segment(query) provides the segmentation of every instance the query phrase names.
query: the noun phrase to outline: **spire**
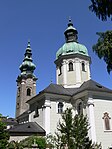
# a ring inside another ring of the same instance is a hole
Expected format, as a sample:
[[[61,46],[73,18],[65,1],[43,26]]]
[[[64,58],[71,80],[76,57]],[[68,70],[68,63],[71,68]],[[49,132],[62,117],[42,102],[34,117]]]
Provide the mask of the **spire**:
[[[21,71],[21,75],[22,75],[32,74],[33,76],[33,73],[36,67],[34,63],[33,64],[32,55],[32,51],[30,45],[30,41],[28,41],[28,44],[25,52],[23,61],[19,68]]]
[[[77,36],[78,32],[77,31],[73,26],[73,24],[71,18],[69,18],[68,26],[64,33],[65,35],[65,39],[67,43],[70,42],[77,42]]]
[[[68,27],[71,26],[73,26],[73,24],[70,16],[69,18]]]

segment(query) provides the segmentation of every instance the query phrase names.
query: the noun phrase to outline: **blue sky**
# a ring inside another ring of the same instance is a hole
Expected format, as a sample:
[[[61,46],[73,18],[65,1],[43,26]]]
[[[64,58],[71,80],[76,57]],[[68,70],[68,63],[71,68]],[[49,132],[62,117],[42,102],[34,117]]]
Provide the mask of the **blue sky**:
[[[30,38],[34,62],[36,65],[35,75],[38,77],[37,86],[37,93],[44,88],[50,84],[51,80],[55,84],[55,65],[54,63],[56,51],[62,46],[65,41],[63,33],[67,26],[69,15],[71,18],[75,28],[78,30],[78,41],[86,46],[90,55],[92,60],[91,69],[91,78],[96,81],[107,87],[112,89],[112,75],[109,75],[106,70],[106,66],[103,60],[99,60],[97,56],[93,53],[92,49],[92,45],[96,43],[97,39],[96,32],[101,31],[105,31],[111,29],[112,25],[112,21],[103,22],[97,19],[93,13],[89,11],[88,7],[90,4],[90,0],[83,1],[81,0],[55,0],[57,1],[49,0],[4,0],[0,2],[0,51],[1,55],[0,62],[0,111],[4,116],[8,115],[14,118],[15,114],[16,92],[16,78],[20,73],[19,66],[22,62],[27,44],[27,43]]]

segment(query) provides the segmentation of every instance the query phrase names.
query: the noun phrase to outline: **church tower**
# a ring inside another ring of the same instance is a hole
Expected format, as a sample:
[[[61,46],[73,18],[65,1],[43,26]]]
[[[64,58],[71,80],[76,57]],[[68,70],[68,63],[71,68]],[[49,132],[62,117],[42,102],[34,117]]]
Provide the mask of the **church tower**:
[[[56,56],[55,65],[56,63],[56,80],[57,84],[63,85],[65,88],[69,88],[80,87],[81,84],[85,81],[89,80],[90,78],[90,63],[91,61],[89,55],[88,57],[88,52],[86,47],[83,45],[78,43],[77,38],[78,40],[78,31],[73,27],[73,23],[72,23],[71,19],[69,19],[68,26],[64,33],[65,37],[65,41],[66,41],[64,45],[57,51]]]
[[[16,82],[17,80],[17,89],[16,106],[16,118],[23,113],[29,109],[27,108],[29,108],[27,103],[25,102],[27,101],[31,98],[36,95],[36,82],[37,78],[36,77],[33,73],[36,67],[34,63],[33,64],[32,55],[32,51],[30,46],[30,42],[29,41],[25,52],[23,61],[19,68],[21,72],[19,76],[18,75]]]

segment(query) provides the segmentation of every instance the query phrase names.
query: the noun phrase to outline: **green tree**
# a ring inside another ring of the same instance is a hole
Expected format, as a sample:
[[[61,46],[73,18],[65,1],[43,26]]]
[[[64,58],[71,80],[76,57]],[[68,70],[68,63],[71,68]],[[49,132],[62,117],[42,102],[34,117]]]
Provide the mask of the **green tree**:
[[[51,134],[48,134],[46,137],[46,148],[52,149],[56,147],[56,137]]]
[[[89,124],[86,116],[81,115],[77,115],[74,117],[73,126],[73,130],[74,134],[73,132],[73,138],[75,138],[75,148],[81,148],[88,149],[92,146],[92,142],[89,138],[88,136]]]
[[[23,149],[23,145],[20,143],[18,142],[12,141],[8,143],[7,149]]]
[[[100,37],[99,38],[96,44],[96,45],[93,46],[93,50],[97,55],[100,59],[102,59],[106,62],[107,66],[107,70],[109,74],[112,70],[112,31],[105,31],[107,32],[98,33],[96,34]]]
[[[59,122],[59,124],[58,128],[57,128],[60,134],[61,134],[61,138],[60,142],[62,142],[61,146],[63,146],[67,144],[68,148],[69,149],[73,149],[74,148],[74,144],[73,131],[73,124],[74,122],[72,116],[72,110],[71,109],[67,109],[67,111],[66,109],[63,115],[62,113],[62,121],[64,122]]]
[[[101,19],[103,20],[101,21],[106,21],[108,17],[109,19],[111,17],[112,20],[112,0],[91,0],[91,5],[89,7],[90,10],[95,13],[98,18]]]
[[[36,146],[40,149],[45,149],[46,143],[46,141],[44,137],[32,136],[31,136],[27,138],[21,141],[20,140],[20,145],[24,148],[25,147],[29,147],[30,148],[34,146]]]
[[[9,135],[6,128],[6,125],[3,121],[3,117],[0,113],[0,149],[6,149],[7,145],[8,145]]]
[[[100,33],[102,32],[95,33],[99,36],[97,43],[93,46],[93,50],[97,55],[100,59],[102,59],[106,62],[107,68],[107,73],[108,71],[109,75],[112,70],[112,30],[104,32]],[[103,21],[107,21],[108,18],[111,18],[112,21],[112,0],[91,0],[91,5],[89,7],[90,10],[95,13],[97,17]]]
[[[63,121],[59,122],[58,128],[57,126],[58,132],[58,137],[56,136],[58,138],[57,142],[59,142],[58,147],[58,149],[62,149],[63,148],[67,145],[68,149],[101,149],[101,145],[93,144],[92,145],[92,141],[89,139],[88,135],[88,131],[90,127],[89,126],[87,117],[82,115],[75,115],[75,117],[73,117],[72,110],[73,109],[66,109],[64,113],[62,115],[62,120]]]

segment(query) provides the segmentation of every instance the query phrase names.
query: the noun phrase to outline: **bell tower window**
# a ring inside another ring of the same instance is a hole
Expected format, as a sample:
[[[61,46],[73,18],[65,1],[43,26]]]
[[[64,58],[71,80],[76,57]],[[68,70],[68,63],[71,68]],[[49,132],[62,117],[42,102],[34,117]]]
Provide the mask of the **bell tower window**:
[[[69,64],[69,71],[73,71],[73,63],[71,61]]]
[[[27,96],[31,96],[31,89],[29,87],[27,90]]]
[[[85,64],[86,63],[82,62],[82,71],[85,71]]]
[[[108,113],[106,112],[105,112],[103,117],[104,121],[105,130],[110,130],[110,118]]]

